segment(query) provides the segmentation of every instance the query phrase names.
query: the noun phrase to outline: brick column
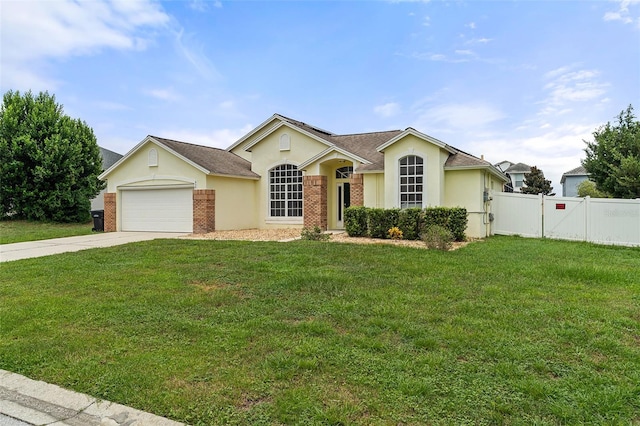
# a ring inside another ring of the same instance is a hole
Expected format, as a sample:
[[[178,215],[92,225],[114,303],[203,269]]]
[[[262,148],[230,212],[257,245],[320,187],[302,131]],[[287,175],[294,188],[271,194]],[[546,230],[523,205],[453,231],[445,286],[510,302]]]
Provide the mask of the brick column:
[[[311,228],[318,226],[323,230],[327,230],[328,225],[327,204],[327,191],[328,181],[326,176],[314,175],[316,176],[303,176],[303,205],[304,227]]]
[[[363,174],[352,174],[350,178],[350,206],[364,206],[364,193]]]
[[[117,230],[116,225],[117,210],[116,207],[116,193],[110,193],[104,192],[104,232],[114,232]]]
[[[193,190],[193,233],[198,234],[202,234],[215,231],[215,190],[211,189],[205,189],[201,190]]]

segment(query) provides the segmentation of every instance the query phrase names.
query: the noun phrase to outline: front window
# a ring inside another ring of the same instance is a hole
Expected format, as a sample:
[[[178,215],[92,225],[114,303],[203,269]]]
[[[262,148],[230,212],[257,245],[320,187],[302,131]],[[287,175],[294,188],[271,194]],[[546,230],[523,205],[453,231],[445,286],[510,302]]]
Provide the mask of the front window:
[[[423,158],[411,155],[400,159],[400,170],[399,174],[400,180],[400,208],[406,208],[417,207],[422,208],[424,175]]]
[[[298,170],[297,166],[289,164],[284,164],[271,169],[269,173],[270,178],[269,182],[270,214],[271,217],[302,217],[302,204],[303,200],[302,187],[302,172]]]

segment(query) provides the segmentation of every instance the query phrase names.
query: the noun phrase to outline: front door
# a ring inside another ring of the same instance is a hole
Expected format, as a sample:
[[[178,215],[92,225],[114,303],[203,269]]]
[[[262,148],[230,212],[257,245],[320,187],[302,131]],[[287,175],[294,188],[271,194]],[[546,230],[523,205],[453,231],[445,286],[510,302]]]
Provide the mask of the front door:
[[[337,229],[344,229],[344,210],[350,206],[350,183],[346,182],[337,184]]]

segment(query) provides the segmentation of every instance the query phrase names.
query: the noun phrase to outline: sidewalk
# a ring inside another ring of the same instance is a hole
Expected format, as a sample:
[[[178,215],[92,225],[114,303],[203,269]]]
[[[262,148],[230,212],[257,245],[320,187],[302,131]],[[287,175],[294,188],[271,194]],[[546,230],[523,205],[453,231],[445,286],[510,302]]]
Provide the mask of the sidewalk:
[[[161,238],[178,238],[189,234],[183,233],[134,232],[111,232],[107,233],[96,233],[88,235],[52,239],[0,245],[0,262],[4,262],[50,255],[68,252],[73,252],[93,248],[98,248],[114,246],[134,242],[150,240]]]
[[[183,424],[129,407],[107,401],[101,400],[40,381],[35,381],[23,376],[0,369],[0,426],[48,425],[55,426],[179,426]]]

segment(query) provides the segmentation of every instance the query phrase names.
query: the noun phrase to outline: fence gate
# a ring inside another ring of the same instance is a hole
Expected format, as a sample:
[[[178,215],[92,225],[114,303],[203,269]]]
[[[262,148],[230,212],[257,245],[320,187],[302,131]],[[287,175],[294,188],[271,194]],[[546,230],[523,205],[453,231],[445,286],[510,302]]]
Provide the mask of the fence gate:
[[[492,211],[494,215],[493,230],[494,234],[509,235],[519,235],[527,237],[542,237],[542,195],[534,195],[494,192],[492,195]]]

